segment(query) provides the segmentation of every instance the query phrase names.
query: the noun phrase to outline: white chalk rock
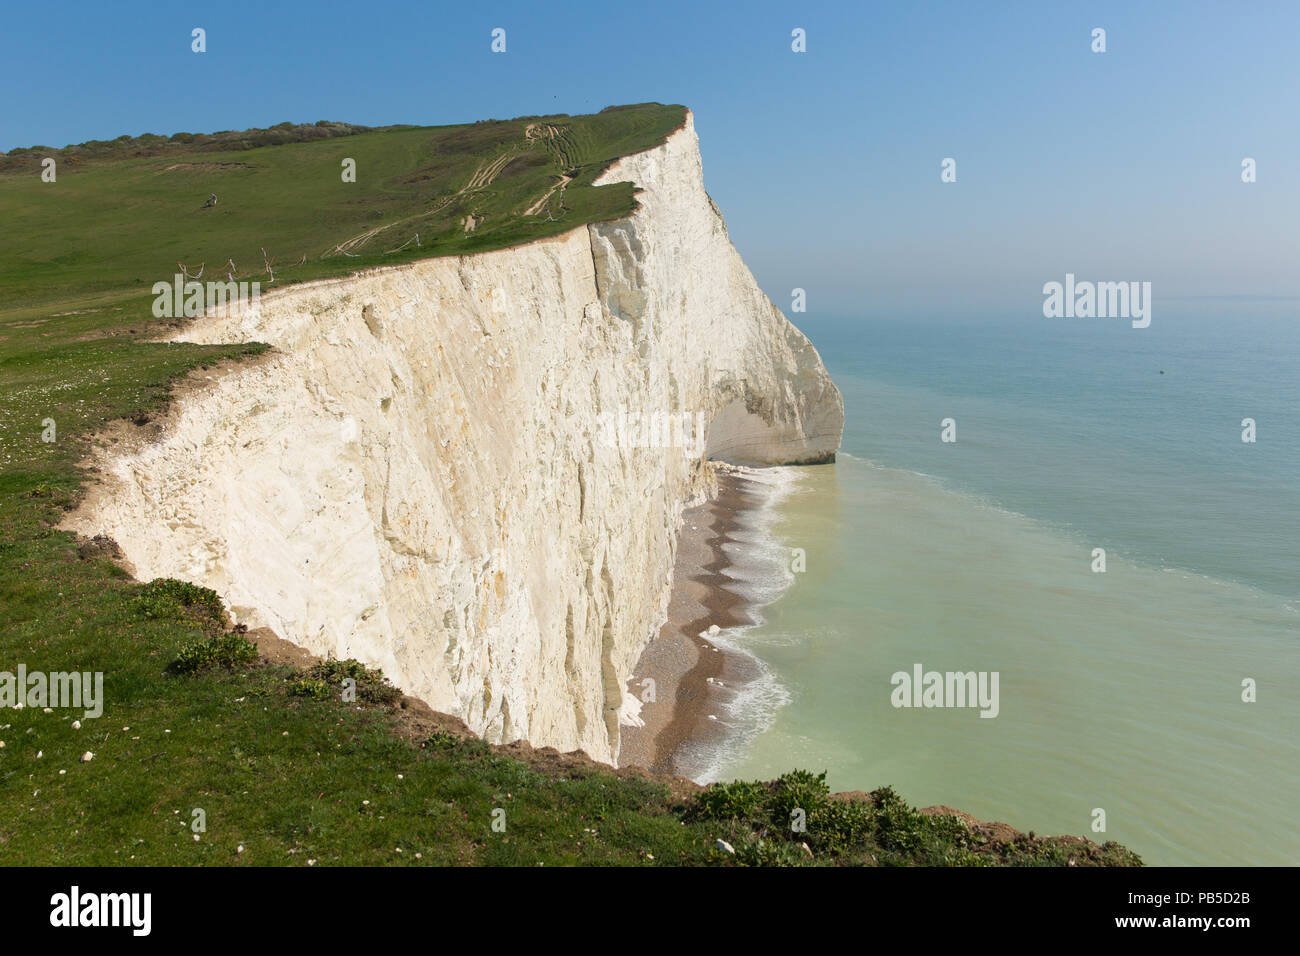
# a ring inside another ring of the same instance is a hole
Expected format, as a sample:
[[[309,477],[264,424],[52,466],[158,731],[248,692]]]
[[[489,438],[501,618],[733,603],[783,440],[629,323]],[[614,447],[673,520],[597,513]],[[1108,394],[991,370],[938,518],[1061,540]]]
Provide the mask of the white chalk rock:
[[[621,726],[643,727],[645,724],[644,720],[640,715],[643,704],[640,698],[628,691],[624,691],[622,699],[622,707],[619,720]]]
[[[176,339],[203,343],[268,342],[276,351],[182,396],[154,444],[106,446],[93,460],[103,478],[64,527],[117,539],[140,580],[170,576],[215,589],[239,624],[264,627],[320,656],[353,657],[382,670],[402,690],[463,721],[493,743],[519,739],[616,762],[622,717],[633,723],[622,691],[642,650],[665,620],[682,509],[716,492],[714,458],[759,465],[828,460],[840,443],[843,403],[812,345],[763,294],[729,240],[724,222],[704,189],[697,139],[689,113],[686,124],[659,147],[615,161],[598,182],[635,182],[639,209],[630,216],[501,251],[431,259],[268,292],[253,308],[191,322]],[[677,447],[647,447],[646,435],[666,435]],[[677,429],[655,430],[675,414]]]

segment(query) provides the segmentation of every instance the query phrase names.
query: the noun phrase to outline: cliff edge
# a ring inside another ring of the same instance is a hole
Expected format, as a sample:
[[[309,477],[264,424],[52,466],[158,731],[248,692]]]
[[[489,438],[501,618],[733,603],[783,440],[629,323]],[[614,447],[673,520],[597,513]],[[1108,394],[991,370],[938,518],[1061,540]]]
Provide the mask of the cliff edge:
[[[661,146],[617,160],[597,182],[633,181],[641,208],[625,219],[583,226],[554,238],[474,256],[439,258],[284,289],[231,316],[197,319],[177,339],[203,343],[268,342],[276,351],[264,361],[238,368],[181,397],[155,441],[95,452],[101,480],[63,526],[116,539],[139,579],[172,576],[214,589],[242,625],[266,628],[315,654],[355,658],[383,669],[398,687],[496,743],[520,740],[616,761],[623,687],[639,654],[665,618],[681,510],[714,493],[711,459],[757,465],[833,461],[844,423],[841,398],[811,344],[762,293],[728,239],[722,218],[704,190],[696,135],[690,114]]]

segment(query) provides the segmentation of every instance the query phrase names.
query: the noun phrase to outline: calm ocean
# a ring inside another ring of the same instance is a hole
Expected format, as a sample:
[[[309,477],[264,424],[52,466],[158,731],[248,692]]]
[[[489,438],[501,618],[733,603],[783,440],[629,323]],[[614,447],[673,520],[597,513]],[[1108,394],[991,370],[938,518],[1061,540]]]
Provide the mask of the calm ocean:
[[[828,771],[833,790],[892,786],[914,805],[945,804],[1026,830],[1119,840],[1154,864],[1296,864],[1300,851],[1300,604],[1300,302],[1157,301],[1152,326],[1138,331],[1123,320],[1000,317],[812,320],[797,315],[844,394],[847,420],[841,456],[835,466],[771,471],[772,505],[752,517],[737,588],[766,604],[761,625],[723,636],[761,661],[767,675],[725,715],[738,734],[727,751],[692,755],[699,778],[765,778],[795,767]],[[989,720],[970,708],[894,708],[890,676],[919,664],[927,671],[999,672],[999,713]],[[785,565],[789,548],[805,549],[806,571],[792,574]],[[956,442],[941,442],[941,419],[956,421]],[[1242,442],[1244,418],[1255,419],[1258,440]],[[1094,548],[1106,549],[1106,572],[1093,572]],[[1242,702],[1246,678],[1257,682],[1257,702]],[[1091,830],[1098,809],[1105,812],[1106,833]]]

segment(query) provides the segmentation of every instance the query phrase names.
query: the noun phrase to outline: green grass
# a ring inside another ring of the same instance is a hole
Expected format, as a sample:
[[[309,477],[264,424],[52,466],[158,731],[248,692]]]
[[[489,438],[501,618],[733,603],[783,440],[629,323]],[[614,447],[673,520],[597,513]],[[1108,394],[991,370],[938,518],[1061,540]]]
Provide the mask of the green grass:
[[[320,140],[369,132],[412,128],[408,126],[370,127],[321,120],[313,124],[280,123],[268,129],[252,129],[240,131],[220,131],[212,134],[179,132],[168,137],[155,134],[130,135],[125,134],[110,141],[88,141],[59,148],[41,145],[13,148],[6,153],[0,152],[0,171],[30,169],[32,160],[50,156],[75,169],[87,164],[143,156],[155,156],[178,152],[190,153],[241,150],[267,146]]]
[[[1028,852],[989,855],[957,830],[910,817],[896,806],[812,813],[811,858],[779,826],[792,798],[821,806],[822,786],[806,775],[685,804],[662,784],[591,770],[544,774],[479,742],[436,735],[422,746],[403,737],[403,709],[382,677],[341,661],[299,672],[257,663],[210,591],[177,581],[135,582],[98,548],[54,528],[82,493],[87,439],[115,418],[145,424],[159,415],[178,376],[266,351],[263,345],[209,346],[152,343],[151,284],[171,277],[176,261],[214,266],[232,257],[244,277],[258,278],[262,246],[278,261],[279,284],[414,258],[494,249],[633,211],[630,185],[589,185],[615,156],[653,146],[682,121],[682,108],[648,103],[584,117],[551,117],[436,128],[398,128],[257,148],[255,134],[164,144],[145,137],[60,152],[57,183],[39,181],[41,151],[10,151],[0,172],[0,670],[104,672],[105,712],[96,720],[62,709],[0,709],[0,864],[547,864],[1064,862]],[[574,176],[552,221],[519,214],[562,174]],[[513,150],[493,184],[447,203],[484,162]],[[358,258],[324,255],[334,246],[373,227],[397,224],[357,250]],[[522,132],[530,121],[562,127],[559,137],[527,143]],[[340,159],[357,159],[358,183],[340,182]],[[469,212],[486,219],[468,235],[459,222]],[[421,247],[384,254],[419,231]],[[505,832],[492,829],[493,810],[505,810]],[[736,845],[736,856],[715,850],[718,837]],[[205,816],[206,830],[194,838],[195,810]],[[342,699],[347,680],[356,680],[355,701]],[[200,208],[211,191],[221,198],[215,209]]]
[[[1036,838],[1032,833],[1001,841],[953,816],[922,814],[886,786],[875,791],[865,800],[832,799],[823,774],[794,770],[771,782],[740,781],[710,786],[685,812],[686,819],[693,822],[710,821],[723,826],[735,856],[719,857],[715,851],[714,860],[752,866],[774,865],[947,866],[1136,866],[1142,861],[1132,852],[1112,841],[1100,846],[1071,837]]]
[[[169,146],[159,154],[58,164],[56,183],[41,181],[41,158],[57,153],[33,151],[8,160],[0,176],[0,284],[4,313],[44,320],[50,312],[105,306],[106,301],[147,294],[154,282],[171,279],[178,261],[195,271],[203,261],[216,271],[233,259],[239,277],[268,281],[261,249],[271,258],[278,283],[342,274],[365,267],[500,248],[563,232],[583,223],[627,216],[634,208],[633,186],[625,183],[596,187],[590,184],[619,155],[651,148],[684,121],[683,107],[643,104],[581,117],[530,117],[457,126],[396,128],[322,140],[224,152]],[[521,215],[566,171],[577,175],[549,214]],[[480,165],[507,154],[512,158],[487,187],[458,196]],[[563,155],[546,139],[524,137],[530,122],[562,129]],[[379,226],[386,229],[348,255],[330,254],[335,246]],[[343,159],[356,161],[356,182],[342,181]],[[471,213],[483,222],[468,234],[461,222]],[[420,244],[392,252],[419,232]],[[219,196],[216,207],[202,206],[212,192]]]

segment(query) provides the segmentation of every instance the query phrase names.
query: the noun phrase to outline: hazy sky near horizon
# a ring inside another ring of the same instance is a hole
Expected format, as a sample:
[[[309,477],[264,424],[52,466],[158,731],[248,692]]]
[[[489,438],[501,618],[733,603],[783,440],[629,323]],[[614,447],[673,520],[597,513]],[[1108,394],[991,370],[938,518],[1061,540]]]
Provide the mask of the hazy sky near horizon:
[[[807,290],[809,315],[1039,311],[1044,283],[1065,278],[1151,281],[1156,305],[1179,296],[1299,296],[1300,150],[1300,3],[747,3],[657,2],[653,4],[373,2],[77,3],[8,6],[0,31],[0,77],[8,94],[0,119],[0,150],[137,134],[211,131],[330,119],[366,124],[443,124],[531,114],[592,112],[608,105],[655,100],[687,104],[695,113],[708,189],[726,216],[732,238],[768,294],[788,313],[792,288]],[[190,52],[192,28],[207,30],[207,53]],[[507,53],[489,50],[494,27],[506,29]],[[940,182],[941,162],[955,158],[957,182]],[[1107,52],[1092,53],[1092,30],[1105,28]],[[1258,182],[1241,182],[1245,157],[1256,160]],[[806,30],[807,53],[790,50],[794,28]]]

